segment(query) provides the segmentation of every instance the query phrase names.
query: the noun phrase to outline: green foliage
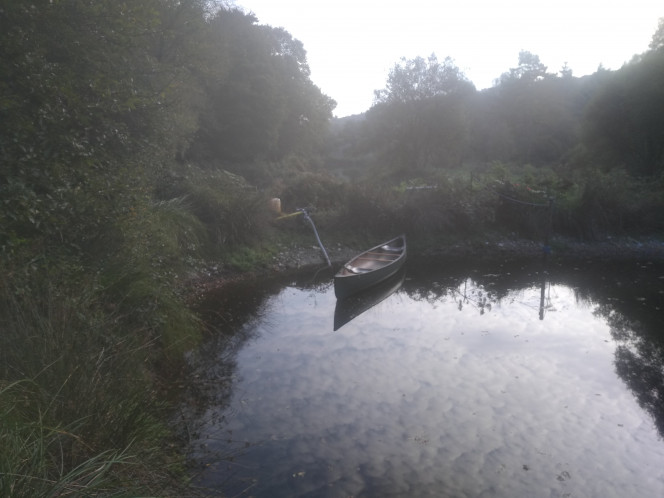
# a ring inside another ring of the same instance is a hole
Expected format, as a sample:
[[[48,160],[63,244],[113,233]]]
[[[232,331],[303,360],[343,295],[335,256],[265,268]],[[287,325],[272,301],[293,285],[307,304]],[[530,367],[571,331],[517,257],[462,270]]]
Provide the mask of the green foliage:
[[[612,75],[598,91],[588,108],[585,129],[585,137],[590,151],[603,162],[611,167],[624,167],[634,175],[654,177],[664,172],[664,112],[664,51],[656,50],[645,54]]]
[[[115,219],[114,231],[107,234],[108,244],[118,244],[114,252],[127,250],[119,256],[122,261],[140,262],[149,261],[151,267],[158,271],[167,271],[171,274],[163,276],[170,278],[188,267],[186,263],[197,256],[205,242],[205,227],[192,211],[193,207],[186,196],[156,201],[144,196],[141,201],[136,203]]]
[[[388,78],[388,87],[378,92],[375,104],[367,113],[365,123],[348,122],[346,127],[352,127],[355,135],[347,141],[352,147],[341,148],[335,145],[333,164],[359,163],[377,167],[369,173],[373,176],[392,176],[397,182],[410,177],[429,174],[438,169],[452,169],[470,165],[487,164],[493,161],[550,166],[562,161],[578,142],[580,125],[591,88],[583,81],[570,76],[558,77],[547,73],[533,54],[524,53],[514,76],[501,80],[497,87],[479,92],[473,91],[458,68],[420,58],[397,65]],[[342,128],[336,130],[336,138],[348,135]]]
[[[431,54],[426,61],[422,56],[408,60],[404,58],[390,70],[385,89],[375,91],[375,104],[383,104],[411,102],[418,100],[426,100],[438,96],[454,94],[461,95],[474,92],[474,87],[449,56],[443,62],[439,63],[435,54]]]
[[[460,164],[468,143],[469,123],[467,117],[467,106],[475,91],[473,86],[448,57],[441,65],[434,54],[426,61],[420,57],[412,60],[403,60],[390,71],[386,88],[376,92],[374,105],[367,114],[365,146],[360,148],[371,149],[376,156],[376,165],[383,170],[377,174],[393,176],[398,179],[412,175],[417,176],[437,168],[447,168]]]
[[[249,272],[259,268],[267,266],[273,259],[274,255],[274,251],[267,247],[263,246],[238,246],[227,252],[225,257],[228,264],[237,271],[245,272]]]
[[[547,67],[541,63],[539,56],[528,51],[520,50],[518,57],[518,67],[512,68],[501,76],[501,84],[505,84],[511,81],[519,81],[523,83],[532,83],[543,79],[550,75],[547,71]]]
[[[210,29],[218,44],[225,49],[227,72],[224,77],[206,78],[205,85],[209,88],[207,111],[201,115],[201,127],[187,156],[198,161],[223,161],[227,169],[242,174],[242,165],[259,160],[279,160],[292,152],[308,153],[320,146],[326,126],[335,103],[321,92],[309,79],[310,73],[303,44],[281,28],[256,25],[256,18],[236,10],[220,10],[210,22]]]
[[[493,89],[477,93],[451,59],[418,58],[396,64],[370,113],[333,137],[331,164],[347,164],[353,183],[333,178],[320,159],[334,102],[312,83],[303,45],[283,29],[259,25],[254,16],[204,0],[123,2],[63,0],[23,2],[0,0],[0,275],[0,494],[54,496],[66,494],[163,494],[182,462],[166,451],[168,409],[157,392],[160,373],[177,370],[183,352],[198,343],[199,319],[183,304],[182,281],[206,258],[218,258],[241,270],[267,264],[274,253],[267,241],[275,229],[266,199],[279,195],[286,209],[312,207],[319,229],[349,237],[407,232],[423,237],[441,233],[465,236],[496,227],[537,236],[541,223],[532,211],[506,208],[495,191],[532,203],[542,192],[557,197],[556,229],[588,238],[610,231],[652,231],[664,229],[662,190],[662,52],[655,36],[651,50],[615,74],[603,71],[585,80],[550,76],[534,54],[520,53],[519,65]]]
[[[658,19],[658,26],[655,32],[652,37],[649,47],[653,51],[657,50],[661,50],[664,46],[664,17]]]
[[[494,216],[495,198],[481,187],[473,187],[463,180],[450,179],[444,174],[439,175],[411,180],[393,188],[367,184],[346,186],[344,208],[335,212],[336,216],[327,219],[327,226],[343,234],[347,237],[355,233],[370,234],[378,238],[401,232],[416,236],[421,240],[437,235],[466,236],[474,231],[479,231],[491,225]]]
[[[402,227],[398,226],[394,214],[398,209],[397,204],[399,197],[393,190],[377,185],[356,184],[348,187],[344,209],[340,211],[338,224],[339,228],[349,232],[372,233],[382,236],[389,232],[399,231]]]
[[[343,205],[345,201],[345,190],[342,182],[328,175],[320,173],[306,172],[293,177],[292,181],[283,187],[280,196],[283,205],[288,206],[292,209],[301,208],[314,207],[318,210],[339,210]]]
[[[129,494],[146,493],[172,482],[166,453],[160,448],[170,433],[164,422],[169,415],[157,396],[155,378],[161,366],[177,366],[181,353],[196,344],[200,325],[181,297],[181,279],[202,257],[220,252],[219,245],[245,242],[259,238],[267,216],[263,197],[241,179],[215,169],[177,179],[178,164],[204,121],[198,114],[217,98],[241,108],[251,105],[255,93],[242,94],[243,82],[257,82],[265,75],[258,59],[270,65],[277,46],[283,52],[274,64],[272,90],[253,112],[256,119],[269,106],[280,113],[274,122],[284,130],[289,116],[302,112],[312,124],[275,138],[267,132],[249,145],[260,150],[268,142],[273,151],[307,150],[330,112],[331,104],[308,80],[308,70],[299,66],[305,51],[284,32],[251,25],[251,37],[262,41],[254,55],[254,74],[229,82],[231,51],[243,63],[243,40],[224,40],[214,28],[215,13],[207,11],[208,2],[194,0],[185,2],[41,1],[31,3],[0,1],[0,108],[4,119],[0,135],[0,313],[0,387],[12,383],[33,409],[23,415],[16,410],[4,416],[8,391],[2,391],[2,490],[18,496],[30,489],[37,495],[63,494],[78,486],[81,494],[111,494],[128,482]],[[297,91],[286,86],[285,79],[299,73]],[[223,128],[233,125],[234,115],[222,111]],[[238,91],[218,96],[219,81]],[[107,480],[86,474],[86,462]],[[116,465],[132,454],[132,468]],[[16,451],[4,453],[10,437]],[[240,152],[242,143],[226,143]]]
[[[3,450],[0,456],[0,494],[4,496],[21,497],[77,495],[84,489],[86,494],[115,494],[111,491],[117,487],[113,474],[118,467],[131,465],[131,458],[122,451],[105,451],[91,457],[72,468],[61,461],[65,447],[78,439],[76,426],[71,427],[51,426],[47,421],[49,406],[44,405],[38,394],[38,386],[28,380],[0,386],[0,439],[3,443]],[[26,393],[34,395],[27,399]]]
[[[467,146],[469,126],[465,106],[466,102],[457,95],[448,95],[410,102],[398,102],[376,105],[368,112],[367,119],[368,141],[378,158],[377,164],[381,170],[378,174],[393,175],[398,178],[422,175],[441,168],[449,168],[460,164]]]
[[[267,197],[245,181],[242,177],[223,170],[205,170],[190,164],[182,167],[179,175],[164,180],[158,191],[159,196],[165,199],[181,198],[186,200],[192,215],[196,217],[198,223],[206,229],[206,236],[202,248],[209,253],[221,250],[226,246],[240,245],[258,241],[267,229],[269,217]]]
[[[335,129],[328,165],[341,176],[383,184],[380,188],[424,178],[452,200],[448,205],[433,191],[420,192],[422,206],[401,205],[414,230],[451,230],[476,220],[478,229],[490,227],[491,211],[497,227],[538,238],[548,225],[548,197],[556,198],[554,228],[579,237],[592,238],[609,233],[640,233],[661,231],[661,183],[651,181],[661,177],[664,160],[663,124],[664,55],[657,42],[661,29],[655,34],[650,49],[616,72],[601,70],[585,78],[574,78],[570,68],[564,66],[560,77],[549,73],[535,54],[523,51],[519,55],[519,65],[503,75],[490,90],[446,95],[444,66],[431,59],[402,60],[389,75],[386,89],[376,92],[376,102],[363,119],[346,120]],[[448,190],[454,182],[431,181],[443,172],[449,178],[471,176],[471,189],[483,185],[517,201],[492,202],[478,191],[471,193],[478,200],[464,198],[463,189]],[[476,214],[457,224],[454,220],[462,220],[460,204]],[[519,202],[545,206],[539,209],[518,209]],[[381,209],[372,209],[371,203],[366,202],[365,211],[379,216]],[[464,81],[461,74],[452,71],[450,80]],[[443,210],[450,215],[446,220],[436,214]],[[428,211],[436,219],[422,222]],[[378,195],[366,195],[367,201]]]
[[[608,234],[640,234],[661,232],[664,227],[664,219],[661,214],[664,202],[661,192],[661,184],[636,179],[623,170],[619,169],[606,172],[597,169],[585,173],[565,195],[559,197],[556,202],[556,226],[559,231],[578,237],[592,240]]]
[[[47,246],[59,246],[70,252],[82,255],[99,247],[96,243],[112,226],[117,216],[132,205],[137,189],[148,184],[168,158],[180,150],[194,129],[183,125],[186,121],[193,122],[180,104],[187,102],[193,83],[182,68],[155,56],[170,9],[166,3],[155,1],[126,4],[115,2],[43,2],[39,5],[3,1],[0,64],[3,117],[3,127],[0,133],[0,184],[4,202],[0,207],[0,219],[9,221],[0,234],[0,244],[9,249],[19,243],[36,254]]]
[[[128,486],[136,492],[151,481],[161,487],[173,479],[168,473],[169,462],[167,456],[154,451],[170,433],[162,421],[162,404],[150,379],[149,359],[155,354],[148,337],[139,330],[127,327],[124,318],[95,282],[80,281],[74,291],[71,276],[65,280],[51,268],[49,276],[39,272],[33,273],[29,294],[22,288],[17,288],[14,281],[5,281],[0,289],[0,314],[3,332],[0,341],[0,436],[4,444],[0,459],[0,487],[12,496],[58,496],[62,493],[81,492],[112,494]],[[140,484],[131,480],[139,475]]]

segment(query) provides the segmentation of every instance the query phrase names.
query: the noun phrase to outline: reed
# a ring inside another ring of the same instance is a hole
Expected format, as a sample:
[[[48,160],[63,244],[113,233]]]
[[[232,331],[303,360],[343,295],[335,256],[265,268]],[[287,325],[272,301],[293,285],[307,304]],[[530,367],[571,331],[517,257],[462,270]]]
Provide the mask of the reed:
[[[73,440],[79,438],[76,434],[82,421],[75,422],[67,426],[52,426],[47,420],[49,416],[49,406],[44,406],[34,397],[28,397],[27,393],[39,392],[39,387],[34,381],[24,380],[5,385],[0,390],[0,439],[3,445],[0,455],[0,496],[24,497],[45,496],[69,496],[101,494],[108,495],[118,495],[126,490],[119,489],[113,471],[119,467],[133,464],[127,450],[109,450],[100,452],[73,466],[67,465],[66,456]]]
[[[103,297],[102,288],[94,281],[69,278],[54,279],[53,270],[47,275],[36,273],[19,281],[31,291],[23,292],[10,280],[0,285],[0,316],[3,333],[0,337],[0,485],[0,496],[56,496],[101,494],[108,495],[134,495],[176,485],[182,462],[167,447],[172,434],[166,424],[168,408],[160,399],[151,364],[156,354],[154,342],[138,328],[127,328],[122,316]]]

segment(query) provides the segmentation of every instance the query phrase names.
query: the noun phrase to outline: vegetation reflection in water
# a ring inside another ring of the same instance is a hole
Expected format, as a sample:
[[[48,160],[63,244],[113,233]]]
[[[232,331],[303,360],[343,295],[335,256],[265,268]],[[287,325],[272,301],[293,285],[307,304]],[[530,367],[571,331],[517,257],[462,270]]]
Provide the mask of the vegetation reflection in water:
[[[411,264],[399,290],[333,332],[335,300],[330,284],[263,284],[261,297],[252,286],[209,297],[205,307],[225,310],[225,299],[244,303],[243,294],[256,300],[246,311],[253,315],[238,327],[231,343],[222,332],[195,356],[201,386],[208,385],[209,400],[198,416],[193,456],[205,464],[198,484],[232,495],[246,493],[255,496],[371,496],[432,494],[438,496],[664,496],[664,389],[662,336],[658,328],[662,318],[664,268],[650,263],[627,263],[610,267],[583,263],[554,265],[545,272],[539,264],[487,264],[484,268],[438,261],[418,268]],[[230,327],[228,319],[216,323],[222,330]]]

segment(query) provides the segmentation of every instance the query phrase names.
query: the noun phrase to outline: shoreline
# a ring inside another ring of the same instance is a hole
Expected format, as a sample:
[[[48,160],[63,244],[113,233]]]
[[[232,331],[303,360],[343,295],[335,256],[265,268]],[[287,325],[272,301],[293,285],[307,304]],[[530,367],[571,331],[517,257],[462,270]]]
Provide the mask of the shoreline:
[[[325,267],[326,261],[320,248],[315,245],[296,245],[289,247],[283,247],[268,263],[252,270],[244,271],[226,267],[222,264],[209,265],[192,276],[185,285],[191,298],[195,301],[208,292],[222,287],[228,283],[265,273],[274,274],[295,272],[299,270],[318,266]],[[645,238],[638,240],[632,237],[608,237],[600,241],[582,242],[562,237],[554,237],[551,242],[549,258],[561,260],[575,260],[591,258],[606,261],[645,260],[664,261],[664,241],[653,238]],[[409,249],[409,256],[492,259],[497,258],[524,258],[533,259],[543,255],[543,244],[532,240],[499,238],[492,236],[483,241],[475,239],[422,249]],[[326,247],[327,252],[333,267],[342,264],[363,250],[336,243]]]
[[[581,242],[558,236],[551,241],[549,254],[551,258],[574,259],[594,258],[606,260],[639,260],[643,259],[664,260],[664,241],[651,238],[639,240],[631,237],[620,238],[610,237],[600,241],[590,242]],[[443,257],[475,257],[485,259],[500,257],[524,257],[531,258],[541,256],[544,248],[542,243],[526,239],[492,238],[483,242],[476,240],[453,243],[439,247],[432,247],[421,250],[409,248],[409,257],[417,255],[428,257],[432,256]],[[307,266],[326,265],[320,248],[313,246],[311,247],[295,247],[280,253],[275,259],[274,271],[283,271],[296,270]],[[364,250],[355,248],[345,247],[338,244],[326,249],[333,264],[342,264]]]

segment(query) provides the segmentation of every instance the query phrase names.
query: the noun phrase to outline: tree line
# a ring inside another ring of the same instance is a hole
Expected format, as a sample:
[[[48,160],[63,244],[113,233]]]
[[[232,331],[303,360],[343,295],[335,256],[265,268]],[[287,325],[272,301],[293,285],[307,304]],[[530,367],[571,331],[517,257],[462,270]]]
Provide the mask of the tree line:
[[[609,234],[659,234],[664,226],[661,183],[664,172],[664,93],[664,60],[663,41],[664,25],[661,20],[647,52],[636,55],[619,70],[611,71],[600,67],[594,74],[576,78],[567,64],[554,74],[532,52],[520,51],[517,65],[499,76],[492,87],[479,92],[449,57],[439,61],[435,54],[397,62],[389,73],[385,88],[376,91],[374,104],[366,113],[335,121],[327,150],[327,168],[343,179],[405,189],[420,184],[439,187],[439,194],[421,195],[417,202],[429,208],[413,210],[432,221],[423,232],[442,225],[453,231],[472,224],[477,232],[497,227],[533,237],[533,227],[543,223],[537,210],[523,210],[505,200],[510,198],[538,205],[555,198],[554,232],[590,240]],[[461,187],[462,177],[471,186],[471,195]],[[444,206],[448,219],[435,221]],[[499,196],[487,196],[487,188]]]
[[[374,105],[365,115],[346,120],[347,131],[337,125],[337,140],[346,140],[353,133],[352,148],[345,148],[346,159],[353,161],[371,152],[373,163],[365,162],[366,167],[376,167],[385,173],[410,177],[444,169],[480,169],[497,162],[512,165],[526,165],[572,170],[596,167],[606,170],[621,168],[633,176],[655,178],[664,171],[664,154],[661,137],[664,132],[662,83],[664,75],[664,54],[656,33],[649,51],[636,56],[616,72],[600,68],[592,75],[576,78],[566,65],[557,73],[550,73],[538,56],[527,51],[520,52],[517,65],[501,75],[492,88],[478,91],[449,57],[440,63],[434,53],[426,59],[421,57],[397,63],[390,72],[385,89],[376,90]]]

